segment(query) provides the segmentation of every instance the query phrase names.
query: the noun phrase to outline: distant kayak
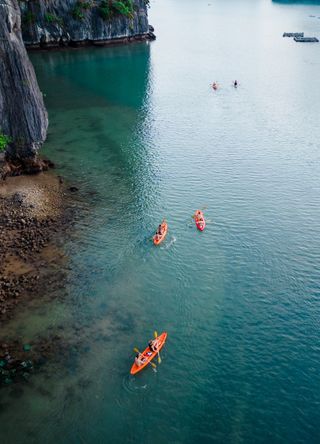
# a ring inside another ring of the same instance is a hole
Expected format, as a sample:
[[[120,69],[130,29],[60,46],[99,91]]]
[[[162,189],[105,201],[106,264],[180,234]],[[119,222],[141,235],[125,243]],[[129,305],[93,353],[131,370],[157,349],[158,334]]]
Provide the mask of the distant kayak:
[[[139,372],[149,364],[158,353],[164,345],[167,337],[167,333],[163,332],[162,334],[157,337],[158,343],[158,347],[156,351],[151,351],[149,347],[149,346],[141,353],[143,361],[141,365],[139,366],[134,362],[129,373],[133,375]]]
[[[195,223],[198,229],[198,230],[202,231],[205,229],[206,223],[203,212],[201,210],[197,210],[194,215],[194,217]]]
[[[167,234],[168,230],[168,225],[166,221],[164,219],[161,224],[161,234],[158,233],[158,230],[157,232],[153,237],[154,246],[155,245],[159,245],[165,238]]]

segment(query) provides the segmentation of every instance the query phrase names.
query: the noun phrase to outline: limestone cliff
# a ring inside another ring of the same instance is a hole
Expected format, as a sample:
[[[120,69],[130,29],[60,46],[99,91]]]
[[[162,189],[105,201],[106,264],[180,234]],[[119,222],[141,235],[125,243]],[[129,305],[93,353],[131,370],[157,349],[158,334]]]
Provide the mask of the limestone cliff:
[[[147,12],[148,0],[54,0],[38,1],[26,0],[20,2],[23,25],[23,38],[27,46],[41,46],[45,47],[54,46],[75,45],[89,43],[104,43],[108,41],[117,39],[124,40],[152,37],[149,33],[148,18]]]
[[[11,164],[19,168],[27,163],[30,170],[42,167],[36,162],[38,150],[46,138],[48,119],[42,95],[39,89],[34,70],[30,62],[22,39],[20,11],[17,0],[0,0],[0,132],[10,137],[11,141],[7,149],[6,155]]]
[[[42,96],[38,86],[34,70],[29,60],[24,43],[28,46],[43,47],[86,44],[88,43],[101,44],[116,40],[129,41],[133,39],[155,38],[149,28],[147,10],[149,0],[19,0],[0,0],[0,136],[10,140],[6,150],[7,169],[4,174],[18,174],[22,172],[35,172],[47,168],[48,164],[38,159],[37,154],[46,138],[48,119]]]

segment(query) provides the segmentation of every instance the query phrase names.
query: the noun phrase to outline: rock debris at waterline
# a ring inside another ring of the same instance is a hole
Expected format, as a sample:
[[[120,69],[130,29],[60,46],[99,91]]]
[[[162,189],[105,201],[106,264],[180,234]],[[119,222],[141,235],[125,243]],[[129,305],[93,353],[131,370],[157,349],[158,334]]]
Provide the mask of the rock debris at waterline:
[[[66,186],[61,184],[59,178],[51,174],[43,174],[35,176],[24,176],[9,178],[0,185],[0,260],[1,264],[0,275],[0,325],[13,316],[18,305],[30,299],[45,295],[58,288],[63,287],[64,270],[63,265],[65,258],[63,253],[55,244],[55,234],[61,236],[72,222],[75,209],[71,193]]]

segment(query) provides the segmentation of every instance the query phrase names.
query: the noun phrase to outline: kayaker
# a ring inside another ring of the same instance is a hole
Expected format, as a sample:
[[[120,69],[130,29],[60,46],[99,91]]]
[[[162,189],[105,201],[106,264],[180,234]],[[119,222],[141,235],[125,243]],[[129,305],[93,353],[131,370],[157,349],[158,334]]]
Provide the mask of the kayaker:
[[[166,222],[164,218],[162,222],[157,228],[157,230],[154,236],[153,237],[153,241],[154,245],[160,245],[161,242],[163,242],[167,234],[167,230],[168,230]]]
[[[213,82],[212,87],[212,88],[216,90],[217,88],[218,90],[218,86],[217,82]]]
[[[237,88],[238,84],[237,80],[235,80],[233,84],[234,87]]]
[[[157,351],[159,344],[157,339],[153,339],[155,340],[150,340],[148,343],[150,350],[153,352]]]
[[[146,358],[140,353],[138,353],[135,358],[135,362],[138,367],[140,367],[146,360]]]

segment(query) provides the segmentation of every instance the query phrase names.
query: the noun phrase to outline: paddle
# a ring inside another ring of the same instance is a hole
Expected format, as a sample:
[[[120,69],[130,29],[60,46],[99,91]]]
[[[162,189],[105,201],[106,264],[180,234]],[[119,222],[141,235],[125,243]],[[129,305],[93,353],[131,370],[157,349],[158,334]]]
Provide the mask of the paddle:
[[[161,359],[159,351],[159,349],[157,350],[158,356],[158,364],[161,364]],[[157,339],[158,335],[156,330],[154,333],[155,338]]]
[[[156,368],[156,366],[153,362],[149,361],[148,364],[150,364],[155,370]],[[141,354],[143,354],[136,348],[132,349],[134,350],[134,352]]]

